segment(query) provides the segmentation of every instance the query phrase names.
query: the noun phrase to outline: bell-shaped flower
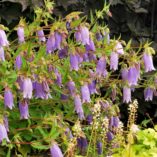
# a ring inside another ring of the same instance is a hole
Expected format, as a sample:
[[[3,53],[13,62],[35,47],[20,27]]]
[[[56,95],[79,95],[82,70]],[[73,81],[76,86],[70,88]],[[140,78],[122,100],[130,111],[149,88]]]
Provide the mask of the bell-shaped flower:
[[[20,118],[21,119],[28,119],[29,117],[29,112],[27,100],[23,99],[25,100],[23,100],[20,102],[19,103]]]
[[[51,157],[63,157],[63,154],[57,143],[54,142],[51,146],[50,149]]]
[[[73,70],[78,71],[79,69],[79,64],[78,55],[76,54],[70,54],[70,70]]]
[[[103,147],[102,149],[103,145],[102,142],[97,142],[97,149],[98,155],[101,155],[102,153]]]
[[[151,88],[149,87],[144,90],[144,95],[145,101],[152,101],[153,100],[153,96],[154,90]]]
[[[5,56],[3,47],[0,46],[0,61],[5,61]]]
[[[71,96],[73,97],[75,94],[76,89],[75,84],[71,79],[67,84],[67,86]]]
[[[4,102],[5,106],[9,108],[10,109],[12,109],[14,105],[12,92],[11,91],[9,88],[6,88],[4,94]]]
[[[68,55],[68,48],[66,47],[62,48],[64,49],[59,50],[58,55],[60,59],[66,58]]]
[[[81,42],[82,40],[81,36],[81,32],[79,31],[80,30],[76,31],[74,35],[77,42]]]
[[[106,68],[106,58],[103,56],[102,56],[97,63],[96,70],[96,74],[99,76],[103,75],[104,72]]]
[[[143,59],[145,68],[145,72],[149,72],[150,71],[155,70],[153,63],[152,55],[145,52],[143,55]]]
[[[32,82],[30,78],[25,78],[23,81],[23,98],[26,98],[31,99],[32,98],[32,94],[33,88]]]
[[[15,66],[19,71],[21,69],[22,63],[22,59],[20,55],[19,54],[16,58],[15,62]]]
[[[81,87],[82,103],[89,102],[91,101],[90,97],[90,93],[89,88],[87,83],[84,83]]]
[[[61,48],[62,37],[61,33],[57,32],[55,32],[55,48],[56,48],[60,50]]]
[[[4,30],[0,29],[0,47],[7,46],[9,46],[9,42],[8,42],[6,34]]]
[[[8,136],[7,131],[3,123],[0,123],[0,143],[5,139],[8,143],[9,141],[9,140]]]
[[[46,40],[43,29],[41,29],[37,31],[37,35],[40,42],[45,42]]]
[[[78,115],[79,119],[82,120],[84,119],[84,111],[83,111],[81,99],[79,95],[77,93],[74,98],[74,100],[75,110]]]
[[[121,76],[123,81],[127,81],[128,79],[128,69],[127,68],[123,68],[121,71]]]
[[[56,83],[60,88],[62,85],[62,77],[58,70],[56,68],[54,71],[56,78],[55,83],[56,81]]]
[[[140,71],[139,73],[139,68],[138,70],[135,66],[131,66],[130,68],[129,66],[128,75],[128,81],[130,86],[135,85],[137,85],[139,76]]]
[[[106,135],[107,137],[108,142],[109,141],[113,140],[114,136],[112,132],[110,131],[108,131]]]
[[[3,121],[5,127],[7,132],[9,132],[9,126],[8,117],[6,116],[4,116]]]
[[[115,47],[115,51],[119,54],[124,54],[124,52],[122,44],[119,42],[117,42]]]
[[[49,54],[53,52],[54,52],[55,48],[56,49],[55,45],[56,47],[55,43],[56,44],[55,40],[55,36],[53,32],[52,35],[51,33],[46,43],[46,52]]]
[[[92,81],[88,84],[88,87],[91,95],[92,94],[98,93],[96,89],[96,81],[94,80]]]
[[[22,26],[18,26],[17,31],[18,39],[19,43],[21,43],[25,42],[24,35],[24,27]]]
[[[86,51],[95,51],[95,46],[93,40],[90,39],[89,42],[89,44],[86,44]]]
[[[88,146],[88,143],[86,137],[81,137],[77,138],[77,145],[80,151],[80,152],[85,153],[86,150]]]
[[[113,51],[110,56],[110,70],[114,70],[114,71],[118,69],[118,62],[119,58],[118,53],[117,53]]]
[[[123,89],[123,103],[127,103],[131,102],[131,88],[126,86],[124,86]]]
[[[103,38],[102,34],[98,32],[97,34],[96,32],[96,39],[99,41],[101,41]]]
[[[91,44],[89,42],[90,37],[89,39],[89,31],[87,27],[83,26],[80,28],[81,37],[81,41],[83,45],[89,44],[87,45]]]

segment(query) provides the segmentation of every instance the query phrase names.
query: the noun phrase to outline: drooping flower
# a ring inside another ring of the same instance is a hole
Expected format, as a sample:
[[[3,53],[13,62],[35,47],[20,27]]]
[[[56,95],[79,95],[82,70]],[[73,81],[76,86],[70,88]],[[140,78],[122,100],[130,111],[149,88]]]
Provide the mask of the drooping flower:
[[[110,131],[108,131],[106,135],[107,137],[108,142],[109,141],[113,140],[114,136],[112,132]]]
[[[61,94],[60,98],[62,98],[60,99],[64,101],[68,100],[69,96],[65,94]]]
[[[90,96],[90,92],[88,86],[87,82],[86,84],[85,82],[81,87],[82,103],[86,102],[90,102],[91,101]]]
[[[86,119],[89,126],[90,125],[91,125],[93,120],[93,116],[92,115],[88,115]]]
[[[9,108],[10,109],[12,109],[14,105],[12,92],[11,91],[9,88],[6,88],[4,94],[4,102],[5,106]]]
[[[127,102],[126,103],[132,102],[131,101],[131,88],[126,86],[124,86],[123,89],[123,103]]]
[[[68,47],[64,47],[63,49],[59,50],[58,55],[60,59],[62,59],[68,56]]]
[[[101,41],[103,38],[102,34],[100,33],[96,33],[96,39],[99,41]]]
[[[79,70],[79,66],[78,55],[76,54],[70,54],[70,70],[73,70],[78,71]]]
[[[91,81],[88,85],[88,89],[89,87],[90,94],[94,94],[97,93],[96,86],[96,80]]]
[[[114,71],[118,69],[118,59],[119,61],[118,53],[117,53],[113,51],[110,56],[110,70],[114,70]]]
[[[30,78],[25,78],[23,81],[23,98],[26,98],[31,99],[32,98],[32,94],[33,88],[32,82]]]
[[[3,47],[0,46],[0,61],[5,61],[5,58],[4,51]]]
[[[50,148],[51,157],[63,157],[63,156],[62,152],[57,143],[53,143],[51,147]]]
[[[0,47],[7,46],[9,46],[9,41],[8,43],[7,37],[4,30],[0,29]]]
[[[97,75],[99,76],[103,75],[104,72],[106,68],[106,59],[103,55],[99,60],[97,64],[96,71]]]
[[[90,39],[89,42],[89,44],[86,44],[86,51],[95,51],[95,46],[93,40]]]
[[[89,31],[87,27],[83,26],[80,28],[81,40],[82,44],[84,45],[88,44],[89,46],[89,38],[90,40],[89,35]]]
[[[82,40],[81,36],[81,32],[79,30],[77,31],[76,31],[74,35],[76,39],[77,42],[81,42]]]
[[[19,103],[20,118],[21,119],[28,119],[29,117],[29,113],[27,100],[23,99],[25,100],[23,100],[20,102]]]
[[[55,36],[53,32],[49,37],[46,43],[46,52],[49,54],[53,52],[56,48],[55,45],[56,47],[55,42]]]
[[[37,31],[38,38],[40,42],[45,42],[46,40],[43,29],[41,29]]]
[[[71,96],[73,97],[75,94],[75,89],[76,91],[75,87],[75,83],[71,80],[67,83],[67,86]]]
[[[15,62],[15,66],[19,71],[21,69],[22,63],[22,59],[20,55],[19,54],[16,58]]]
[[[24,35],[24,27],[23,26],[19,26],[17,29],[18,40],[20,44],[21,43],[25,42]]]
[[[0,143],[4,140],[2,139],[6,139],[7,142],[9,142],[9,137],[8,139],[7,131],[3,123],[0,123]]]
[[[145,52],[143,55],[143,59],[145,68],[145,72],[149,72],[150,71],[155,70],[153,63],[152,55]]]
[[[124,52],[122,44],[119,42],[117,42],[115,47],[115,51],[119,54],[124,54]]]
[[[62,85],[62,77],[58,70],[55,68],[54,70],[56,78],[55,83],[56,81],[56,83],[60,88]]]
[[[4,116],[3,121],[5,127],[7,132],[9,132],[9,128],[8,117],[6,116]]]
[[[61,48],[62,36],[59,32],[55,32],[55,48],[59,49],[60,51]]]
[[[121,72],[121,76],[123,81],[127,81],[128,79],[128,69],[127,68],[123,68]]]
[[[98,155],[101,155],[102,153],[102,142],[97,142],[97,149]]]
[[[151,88],[149,87],[144,90],[144,95],[145,101],[150,101],[148,100],[152,101],[153,99],[153,94],[154,90]]]
[[[83,111],[81,99],[79,95],[77,93],[74,98],[74,100],[75,110],[78,115],[80,120],[83,120],[84,118],[84,111]]]
[[[117,116],[113,116],[113,125],[114,127],[118,127],[119,125],[119,117]]]
[[[135,66],[131,66],[128,71],[128,81],[130,86],[135,85],[137,85],[138,80],[139,76],[139,72],[137,68]]]
[[[46,99],[51,98],[51,96],[49,92],[49,87],[47,87],[48,85],[46,81],[45,81],[41,83],[35,82],[34,85],[34,89],[35,91],[34,96],[37,98]]]
[[[88,146],[88,143],[86,137],[80,137],[78,138],[77,139],[77,145],[80,150],[81,154],[84,154]]]

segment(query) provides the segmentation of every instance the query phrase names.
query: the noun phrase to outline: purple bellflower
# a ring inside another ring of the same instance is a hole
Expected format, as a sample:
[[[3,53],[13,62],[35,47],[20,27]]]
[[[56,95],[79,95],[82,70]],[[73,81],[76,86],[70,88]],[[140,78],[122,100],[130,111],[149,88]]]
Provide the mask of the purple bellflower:
[[[58,70],[55,68],[54,71],[56,77],[56,81],[55,79],[56,84],[60,87],[62,86],[62,77]]]
[[[55,32],[55,48],[59,49],[60,51],[61,48],[62,36],[59,32]]]
[[[81,137],[77,138],[77,143],[78,147],[80,150],[81,154],[84,154],[88,146],[88,143],[86,137]]]
[[[9,108],[10,109],[12,109],[14,105],[12,92],[11,91],[10,89],[6,88],[4,94],[4,102],[5,106]]]
[[[76,54],[70,54],[70,70],[73,70],[78,71],[79,69],[79,64],[78,55]]]
[[[90,96],[90,92],[88,86],[87,82],[86,84],[85,82],[81,87],[82,103],[89,102],[91,101]]]
[[[106,58],[103,56],[102,56],[97,63],[96,72],[97,75],[99,76],[103,75],[104,72],[106,67]]]
[[[54,52],[55,48],[56,49],[55,45],[56,47],[55,42],[55,35],[53,34],[51,34],[48,39],[46,45],[46,50],[47,54],[49,54],[53,52]]]
[[[112,132],[108,131],[106,137],[107,135],[107,140],[109,141],[113,140],[114,136]]]
[[[17,29],[18,40],[20,44],[21,43],[25,42],[24,35],[24,27],[23,26],[19,26]]]
[[[147,53],[144,53],[143,55],[143,59],[145,68],[145,72],[149,72],[150,71],[155,70],[153,63],[152,55]]]
[[[75,94],[75,89],[76,91],[75,87],[75,83],[71,80],[67,83],[67,86],[71,96],[73,97]]]
[[[80,120],[83,120],[84,118],[84,111],[83,111],[81,99],[79,95],[77,93],[74,98],[75,110],[78,115]]]
[[[89,42],[89,44],[86,44],[86,51],[95,51],[95,46],[93,40],[90,39]]]
[[[131,88],[126,86],[124,86],[123,89],[123,103],[127,102],[126,103],[132,102],[131,101]]]
[[[26,98],[31,99],[32,98],[32,94],[33,88],[32,82],[30,78],[25,78],[23,82],[23,98]]]
[[[115,51],[119,54],[124,54],[123,46],[122,46],[120,42],[117,42],[116,46],[115,47]]]
[[[62,151],[61,150],[57,144],[58,143],[53,143],[51,147],[50,148],[51,157],[63,157]]]
[[[37,31],[37,35],[40,42],[45,42],[46,40],[43,29],[41,29]]]
[[[7,46],[9,46],[9,41],[8,43],[7,37],[4,30],[0,29],[0,47]]]
[[[88,87],[91,95],[92,94],[98,93],[96,89],[96,80],[91,81],[88,85]]]
[[[81,41],[83,45],[89,44],[87,45],[91,44],[89,42],[90,37],[89,39],[89,31],[87,27],[83,26],[80,28],[81,37]]]
[[[68,47],[64,47],[63,49],[59,50],[58,55],[60,59],[66,58],[68,55]]]
[[[128,71],[128,81],[130,86],[135,85],[137,85],[138,80],[139,76],[139,68],[138,70],[135,66],[131,66]]]
[[[9,132],[9,126],[8,117],[6,116],[4,116],[3,121],[5,127],[7,132]]]
[[[114,70],[114,71],[118,69],[118,59],[119,61],[118,53],[114,52],[112,52],[110,56],[110,70]]]
[[[102,153],[102,142],[97,142],[97,149],[98,155],[101,155]]]
[[[23,99],[25,100],[23,100],[20,102],[19,103],[20,118],[21,119],[28,119],[29,117],[29,113],[27,100]]]
[[[15,62],[15,66],[19,71],[21,69],[22,63],[22,59],[20,55],[19,54],[16,58]]]
[[[0,143],[4,140],[2,139],[6,139],[7,142],[9,142],[9,137],[8,139],[7,131],[3,123],[0,123]]]
[[[4,51],[3,47],[0,46],[0,61],[5,61],[5,58]]]
[[[153,99],[153,94],[154,90],[153,89],[148,87],[148,89],[147,87],[144,91],[144,95],[145,101],[150,101],[148,100],[152,101]]]

